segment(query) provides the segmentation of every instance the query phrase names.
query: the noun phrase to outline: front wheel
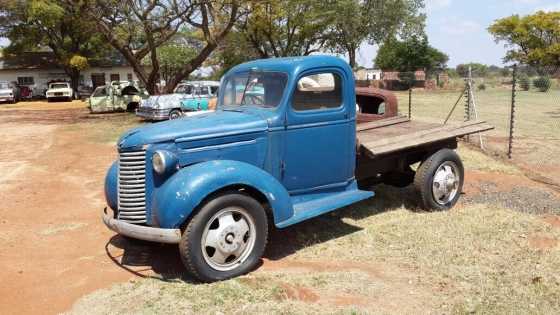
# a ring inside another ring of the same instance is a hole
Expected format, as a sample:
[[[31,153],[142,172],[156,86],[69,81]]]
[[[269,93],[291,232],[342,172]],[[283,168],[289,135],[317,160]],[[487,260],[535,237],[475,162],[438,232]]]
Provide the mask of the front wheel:
[[[189,273],[201,281],[208,282],[223,280],[235,277],[249,272],[258,264],[266,246],[268,230],[266,213],[261,204],[247,195],[236,192],[221,195],[207,202],[191,220],[185,229],[179,247],[182,261]]]
[[[464,180],[464,170],[462,162],[460,158],[455,151],[448,149],[441,149],[429,157],[419,166],[414,179],[414,185],[420,196],[422,204],[425,209],[441,211],[450,209],[455,205],[459,198],[461,193]]]
[[[172,119],[177,119],[182,117],[182,111],[178,109],[175,109],[171,111],[169,115],[169,119],[174,120]]]

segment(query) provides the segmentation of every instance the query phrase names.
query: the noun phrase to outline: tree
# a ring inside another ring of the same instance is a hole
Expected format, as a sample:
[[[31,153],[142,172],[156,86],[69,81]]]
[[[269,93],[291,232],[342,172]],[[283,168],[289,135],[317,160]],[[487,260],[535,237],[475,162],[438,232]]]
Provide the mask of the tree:
[[[243,35],[246,42],[263,58],[308,55],[319,50],[324,46],[326,39],[325,32],[333,16],[328,10],[328,3],[314,0],[287,0],[283,1],[257,0],[251,0],[248,5],[250,12],[244,19],[240,19],[236,26],[239,32]]]
[[[546,67],[550,67],[554,73],[560,68],[560,12],[546,12],[540,11],[534,14],[522,17],[515,15],[497,20],[487,29],[493,36],[496,42],[504,42],[509,49],[504,58],[506,62],[514,61],[542,69]]]
[[[132,67],[150,94],[158,94],[157,84],[160,80],[161,65],[157,50],[170,42],[182,28],[200,36],[199,43],[195,48],[195,53],[185,61],[181,69],[176,70],[166,83],[164,93],[171,93],[178,83],[200,67],[229,32],[240,15],[240,6],[237,0],[201,0],[197,1],[183,0],[92,0],[88,2],[89,6],[88,14],[96,23],[97,29],[114,48],[119,51]],[[150,67],[145,66],[144,58],[148,58]],[[66,0],[68,6],[72,6],[73,0]]]
[[[425,14],[420,12],[424,5],[424,0],[341,0],[334,1],[328,12],[332,13],[332,23],[327,34],[326,46],[333,52],[347,54],[351,67],[356,69],[356,53],[362,43],[367,40],[372,45],[381,43],[390,37],[398,36],[402,38],[407,38],[413,35],[420,35],[424,33]]]
[[[200,41],[195,35],[188,31],[179,31],[176,35],[171,38],[170,41],[157,48],[157,53],[161,79],[167,83],[171,80],[185,67],[186,63],[196,55],[197,50],[202,48],[200,45]],[[144,59],[143,64],[152,68],[151,60],[148,55]]]
[[[208,63],[213,68],[213,72],[211,76],[214,79],[220,79],[228,70],[237,65],[260,57],[260,53],[256,51],[252,45],[247,42],[244,35],[235,29],[229,33],[217,49],[213,54]]]
[[[464,64],[460,64],[456,66],[456,70],[459,75],[460,76],[464,78],[468,77],[469,67],[471,68],[472,75],[476,77],[485,77],[488,73],[489,70],[487,66],[483,64],[470,62],[472,63]]]
[[[0,14],[1,18],[0,23],[0,35],[8,38],[10,42],[4,53],[9,54],[14,54],[46,48],[52,51],[57,62],[70,78],[73,89],[77,92],[79,84],[80,72],[88,67],[91,59],[100,57],[107,53],[108,49],[101,37],[91,31],[93,25],[85,16],[85,7],[83,1],[75,1],[72,7],[65,8],[61,1],[33,0],[29,1],[4,1]]]
[[[412,36],[411,38],[401,41],[393,37],[386,41],[379,49],[374,62],[377,67],[383,70],[390,70],[404,72],[412,72],[421,69],[425,71],[429,78],[434,72],[445,70],[448,59],[447,55],[428,44],[428,40],[426,36]]]

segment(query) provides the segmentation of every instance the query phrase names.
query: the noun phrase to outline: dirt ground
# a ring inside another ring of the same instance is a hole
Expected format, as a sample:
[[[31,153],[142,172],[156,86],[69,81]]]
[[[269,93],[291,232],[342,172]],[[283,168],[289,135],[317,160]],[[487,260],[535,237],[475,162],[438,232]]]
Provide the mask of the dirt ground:
[[[116,157],[113,143],[120,130],[139,123],[128,114],[90,115],[81,101],[64,104],[43,104],[35,102],[7,108],[0,105],[0,262],[0,296],[1,314],[37,313],[49,314],[62,312],[69,309],[81,297],[99,289],[108,288],[117,283],[132,283],[143,278],[166,279],[181,279],[184,273],[175,247],[126,241],[105,228],[101,220],[101,213],[104,206],[103,183],[105,172]],[[315,234],[307,236],[313,241],[294,239],[294,228],[303,234],[308,227],[304,224],[274,235],[262,266],[256,273],[257,277],[272,277],[278,282],[275,272],[285,272],[298,275],[317,271],[328,275],[332,272],[343,271],[344,277],[352,277],[356,283],[363,283],[363,279],[373,279],[379,292],[365,287],[365,295],[338,290],[336,286],[322,293],[309,288],[317,284],[279,283],[281,294],[274,296],[280,301],[294,301],[338,307],[350,305],[371,307],[382,313],[412,313],[416,310],[431,309],[440,290],[447,290],[447,284],[418,284],[416,270],[407,264],[395,265],[378,257],[376,262],[355,262],[350,255],[338,261],[294,260],[290,258],[291,254],[314,243],[336,240],[332,235],[329,240],[313,239]],[[520,185],[544,195],[547,202],[531,205],[532,213],[547,214],[545,220],[557,225],[560,208],[560,197],[557,192],[516,172],[498,172],[481,167],[467,172],[464,202],[481,202],[505,205],[523,212],[531,195],[518,194],[515,200],[500,197],[503,192],[511,192]],[[543,235],[535,235],[528,241],[536,247],[547,249],[557,247],[556,239]],[[246,286],[260,288],[261,284],[245,278]],[[337,282],[336,278],[317,278],[317,281]],[[371,296],[380,292],[385,293],[385,298]],[[404,200],[404,204],[415,202]]]

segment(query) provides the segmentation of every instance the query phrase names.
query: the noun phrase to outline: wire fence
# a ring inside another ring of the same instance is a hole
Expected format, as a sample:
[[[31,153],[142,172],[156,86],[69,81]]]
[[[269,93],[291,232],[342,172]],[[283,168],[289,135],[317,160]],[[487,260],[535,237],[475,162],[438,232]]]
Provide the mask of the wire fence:
[[[494,126],[494,130],[485,133],[480,137],[476,135],[468,138],[468,142],[483,148],[488,154],[510,160],[522,169],[531,173],[540,180],[556,186],[560,189],[560,69],[553,67],[512,66],[501,71],[489,74],[472,71],[470,77],[448,78],[435,77],[430,79],[418,80],[418,72],[392,75],[393,80],[382,80],[358,84],[393,89],[399,100],[400,114],[424,121],[438,123],[456,123],[471,119],[483,120]],[[407,89],[406,78],[415,78],[412,89]]]

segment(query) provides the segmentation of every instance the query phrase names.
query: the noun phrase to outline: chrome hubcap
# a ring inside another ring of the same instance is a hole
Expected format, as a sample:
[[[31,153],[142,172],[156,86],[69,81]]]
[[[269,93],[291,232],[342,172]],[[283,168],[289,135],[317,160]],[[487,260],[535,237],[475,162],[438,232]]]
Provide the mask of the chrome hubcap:
[[[253,249],[255,243],[256,233],[255,224],[253,219],[244,208],[230,207],[218,211],[207,223],[202,236],[201,245],[204,259],[208,265],[217,270],[222,271],[227,271],[235,268],[245,261]]]
[[[449,161],[446,161],[439,166],[435,173],[433,178],[432,191],[434,198],[439,205],[444,205],[454,199],[457,194],[459,189],[460,177],[457,165],[453,162]]]

